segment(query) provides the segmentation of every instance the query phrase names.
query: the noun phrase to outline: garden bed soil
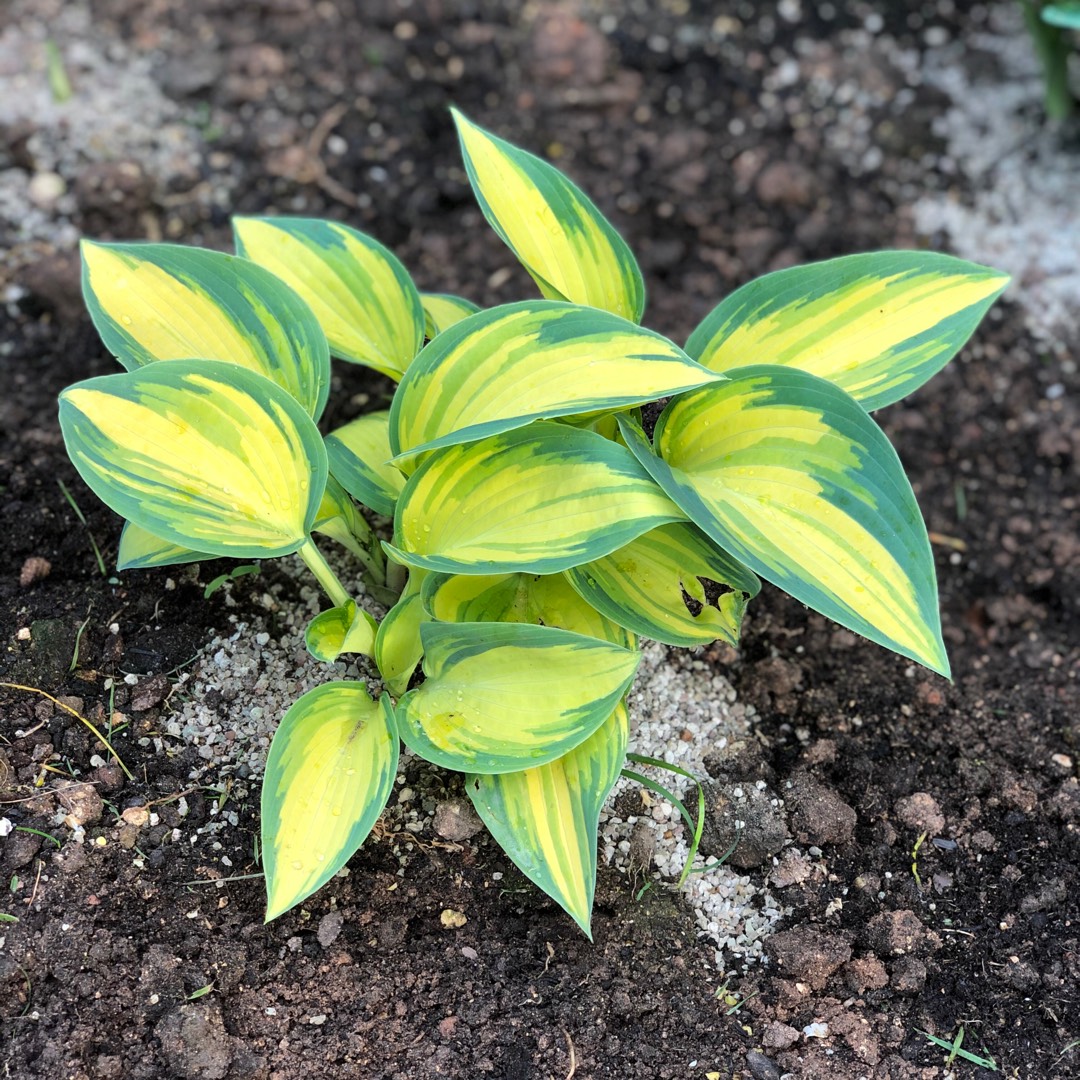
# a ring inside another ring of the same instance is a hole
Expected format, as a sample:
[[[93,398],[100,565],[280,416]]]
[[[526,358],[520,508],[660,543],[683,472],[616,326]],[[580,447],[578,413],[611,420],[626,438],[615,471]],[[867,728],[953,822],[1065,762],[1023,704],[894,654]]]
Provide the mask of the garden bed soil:
[[[268,586],[299,587],[270,568],[202,601],[203,588],[223,567],[112,575],[120,523],[84,488],[65,456],[55,416],[56,393],[74,380],[115,370],[79,305],[76,261],[65,244],[11,238],[0,270],[3,395],[0,401],[0,513],[5,541],[0,610],[5,643],[0,694],[0,813],[19,829],[0,840],[7,923],[0,924],[0,1075],[20,1079],[458,1078],[940,1077],[981,1072],[928,1040],[927,1032],[998,1063],[1007,1076],[1054,1078],[1080,1075],[1080,790],[1077,779],[1080,541],[1077,536],[1077,344],[1033,339],[1016,300],[1001,301],[956,362],[915,396],[878,414],[910,473],[935,544],[953,683],[863,642],[768,587],[752,607],[742,647],[704,653],[756,709],[757,752],[724,765],[748,784],[765,776],[785,797],[788,829],[801,856],[745,871],[772,884],[788,911],[762,962],[719,971],[676,892],[601,869],[592,944],[485,839],[416,843],[402,871],[390,834],[377,831],[333,885],[266,927],[256,858],[257,798],[190,787],[196,749],[162,736],[176,674]],[[138,161],[79,166],[54,214],[97,237],[172,237],[226,249],[228,214],[274,211],[341,217],[397,250],[424,289],[455,292],[487,305],[533,294],[477,211],[461,169],[446,105],[555,160],[589,191],[638,253],[649,288],[648,324],[680,340],[733,287],[767,270],[853,251],[921,244],[906,203],[929,190],[969,197],[932,124],[949,101],[911,76],[927,43],[965,42],[985,26],[986,8],[942,17],[939,5],[799,4],[638,3],[605,17],[600,5],[500,4],[462,0],[356,3],[95,0],[87,32],[121,63],[142,57],[194,140],[185,169],[139,177]],[[331,427],[387,392],[385,383],[336,367]],[[105,728],[113,711],[129,720],[115,743],[133,777],[95,757],[102,750],[69,708]],[[35,172],[33,131],[4,131],[0,167]],[[0,34],[26,24],[36,5],[17,0],[0,15]],[[234,814],[211,853],[190,834]],[[994,65],[972,47],[957,62],[980,63],[991,94]],[[150,802],[155,819],[119,815]]]

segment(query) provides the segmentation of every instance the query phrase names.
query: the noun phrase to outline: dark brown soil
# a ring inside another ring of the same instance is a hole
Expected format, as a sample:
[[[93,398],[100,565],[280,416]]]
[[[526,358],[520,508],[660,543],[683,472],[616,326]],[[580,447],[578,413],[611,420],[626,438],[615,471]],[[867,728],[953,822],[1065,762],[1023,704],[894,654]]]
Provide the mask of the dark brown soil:
[[[758,714],[762,751],[728,765],[747,780],[764,768],[787,799],[789,832],[811,858],[789,871],[786,929],[767,943],[768,962],[730,980],[736,1011],[676,894],[601,872],[592,946],[485,841],[419,848],[400,875],[389,837],[368,841],[344,878],[268,927],[262,924],[262,881],[186,885],[228,873],[170,835],[205,825],[218,811],[215,792],[189,791],[183,823],[173,801],[154,806],[160,822],[139,829],[120,818],[123,809],[187,790],[193,750],[152,742],[168,701],[131,702],[125,672],[175,673],[224,622],[224,597],[200,597],[219,564],[167,591],[164,573],[111,575],[120,524],[80,484],[63,451],[53,402],[70,381],[114,370],[80,309],[71,264],[56,257],[27,277],[29,295],[1,308],[0,470],[2,678],[29,689],[0,689],[0,814],[20,828],[0,842],[7,922],[0,925],[0,1075],[21,1079],[458,1078],[941,1077],[982,1071],[929,1043],[922,1031],[953,1039],[1019,1078],[1080,1076],[1080,787],[1077,783],[1080,549],[1077,533],[1077,379],[1025,333],[1015,307],[1001,303],[960,358],[912,399],[883,412],[935,537],[952,685],[858,640],[768,588],[754,606],[741,653],[712,654]],[[902,80],[875,49],[846,47],[841,36],[880,4],[789,5],[803,14],[788,22],[769,4],[641,3],[603,22],[582,8],[456,0],[95,1],[95,28],[153,56],[164,87],[214,128],[213,161],[198,184],[234,183],[234,206],[213,207],[183,186],[164,199],[140,189],[101,219],[88,199],[80,223],[100,236],[166,235],[226,248],[228,212],[286,211],[342,217],[396,249],[424,288],[456,292],[487,304],[533,294],[475,208],[461,169],[446,105],[560,162],[596,199],[637,251],[650,289],[647,323],[681,341],[720,296],[767,269],[848,252],[915,243],[902,193],[958,183],[934,173],[932,119],[945,103],[924,89],[902,108],[865,111],[891,150],[858,177],[831,136],[852,119],[844,103],[811,101],[804,82],[767,87],[767,74],[809,40],[828,74],[867,88]],[[916,50],[928,19],[963,39],[986,13],[933,15],[937,5],[891,4],[880,29]],[[116,743],[136,778],[90,763],[99,748],[70,714],[34,690],[54,695],[104,727],[113,708],[134,717]],[[240,823],[218,835],[236,875],[255,873],[256,803],[226,802]],[[340,370],[332,425],[358,409],[354,396],[385,391],[355,370]],[[55,815],[78,799],[87,821],[82,845]],[[333,154],[308,139],[321,122],[344,140]],[[464,911],[464,927],[444,929],[440,912]],[[88,521],[82,525],[57,484],[64,481]],[[824,1039],[802,1034],[810,1023],[828,1025]],[[720,7],[727,36],[709,36]],[[62,785],[88,779],[98,796]],[[233,589],[241,610],[252,585]]]

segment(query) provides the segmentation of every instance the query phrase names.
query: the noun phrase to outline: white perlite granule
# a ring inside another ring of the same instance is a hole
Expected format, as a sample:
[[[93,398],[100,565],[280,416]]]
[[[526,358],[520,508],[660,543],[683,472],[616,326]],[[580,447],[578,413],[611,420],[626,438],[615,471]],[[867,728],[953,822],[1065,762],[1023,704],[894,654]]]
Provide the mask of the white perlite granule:
[[[749,732],[751,710],[737,703],[735,692],[729,681],[692,653],[647,642],[637,678],[628,698],[631,727],[631,752],[668,761],[705,780],[704,756]],[[763,940],[783,914],[782,906],[761,883],[725,865],[690,875],[682,891],[692,909],[701,935],[716,944],[715,963],[724,971],[734,958],[744,962],[760,958]],[[643,823],[653,830],[656,842],[652,880],[678,880],[688,856],[691,838],[678,812],[666,800],[652,799],[652,806],[624,820],[611,813],[601,819],[601,851],[608,862],[632,874],[630,837],[635,827]],[[693,815],[696,811],[696,789],[691,780],[659,769],[651,775],[680,798]],[[639,786],[625,778],[617,783],[613,796]],[[701,867],[715,860],[697,855],[694,866]]]
[[[207,149],[180,107],[162,92],[153,76],[153,61],[116,40],[98,35],[86,0],[49,0],[45,3],[22,0],[6,11],[0,31],[0,127],[11,131],[28,130],[26,152],[33,164],[33,173],[14,165],[0,170],[0,266],[20,263],[23,246],[73,249],[80,238],[72,218],[77,208],[72,187],[88,164],[137,161],[157,190],[177,176],[199,177]],[[66,101],[56,101],[47,70],[46,42],[55,44],[73,93]],[[216,176],[205,197],[227,201],[228,177]]]
[[[261,776],[271,738],[283,712],[306,690],[335,678],[364,678],[375,695],[382,689],[376,671],[365,658],[329,665],[311,659],[304,646],[304,628],[323,602],[315,586],[303,584],[298,601],[286,602],[281,585],[262,593],[257,608],[235,623],[230,633],[214,636],[171,700],[177,711],[164,722],[166,736],[197,746],[203,765],[190,777],[208,785]],[[632,751],[674,763],[704,779],[703,756],[748,733],[751,711],[739,704],[729,682],[691,652],[647,642],[636,682],[628,698]],[[690,877],[681,892],[693,911],[700,935],[714,944],[716,965],[722,970],[759,960],[764,937],[784,912],[761,882],[723,866]],[[617,816],[611,808],[617,794],[641,788],[625,778],[618,783],[600,823],[600,857],[623,873],[635,889],[648,880],[656,887],[668,887],[679,878],[691,842],[680,815],[665,801],[649,795],[640,815]],[[432,836],[432,807],[415,804],[401,776],[386,818],[390,832]],[[635,827],[655,831],[655,851],[652,869],[634,866],[630,840]],[[696,810],[696,791],[690,781],[675,774],[644,769],[686,802],[692,813]],[[236,820],[227,812],[199,831],[209,838]],[[288,576],[305,581],[306,569],[296,558],[281,561]],[[346,578],[347,570],[326,544],[328,557],[350,588],[359,591],[359,584]],[[409,844],[393,845],[406,864]],[[277,629],[273,636],[268,629],[270,617]]]
[[[1013,278],[1009,293],[1025,308],[1031,333],[1047,342],[1080,330],[1080,208],[1076,154],[1061,148],[1060,134],[1043,120],[1043,82],[1040,66],[1017,4],[1009,3],[991,9],[990,30],[966,42],[997,58],[1000,67],[991,80],[974,82],[966,69],[960,41],[927,52],[923,72],[926,81],[947,93],[954,103],[935,123],[936,132],[947,140],[949,154],[970,182],[973,195],[960,202],[953,193],[922,196],[914,205],[915,223],[921,233],[945,232],[958,255],[1007,271]]]

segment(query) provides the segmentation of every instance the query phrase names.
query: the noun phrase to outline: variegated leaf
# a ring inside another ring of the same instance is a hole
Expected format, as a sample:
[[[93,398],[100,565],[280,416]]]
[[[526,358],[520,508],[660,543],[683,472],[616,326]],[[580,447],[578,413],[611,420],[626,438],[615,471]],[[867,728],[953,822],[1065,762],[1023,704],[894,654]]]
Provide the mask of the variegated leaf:
[[[304,694],[286,713],[271,743],[261,795],[262,849],[268,899],[266,921],[270,921],[312,894],[335,875],[364,841],[384,808],[396,777],[399,744],[393,708],[386,694],[377,702],[370,697],[363,682],[328,682]]]
[[[120,539],[116,567],[118,571],[133,569],[144,569],[186,564],[209,560],[218,556],[196,551],[161,539],[140,526],[129,521],[124,524]]]
[[[357,501],[383,515],[392,517],[398,497],[405,483],[405,477],[398,467],[388,460],[393,456],[389,439],[389,411],[379,411],[366,414],[336,430],[326,437],[326,446],[331,472]]]
[[[895,451],[879,428],[853,398],[832,383],[797,369],[765,365],[732,370],[732,382],[688,393],[668,404],[654,433],[656,457],[640,429],[623,421],[620,426],[629,446],[692,520],[722,548],[805,604],[874,641],[947,676],[948,663],[941,635],[933,557],[919,508]]]
[[[129,521],[125,523],[120,540],[116,570],[141,569],[198,562],[218,557],[207,553],[194,551],[165,541]],[[370,529],[345,492],[332,476],[328,476],[324,495],[311,530],[328,536],[355,552],[358,548],[356,536],[370,536]]]
[[[373,368],[397,380],[424,343],[424,316],[419,294],[401,262],[383,245],[350,227],[333,221],[290,217],[256,218],[237,217],[232,220],[238,253],[278,275],[309,304],[324,331],[335,356]]]
[[[332,664],[341,654],[360,654],[373,657],[376,632],[378,627],[372,616],[351,600],[345,604],[322,611],[311,620],[305,632],[305,643],[310,655],[321,661]]]
[[[869,411],[903,398],[942,368],[962,347],[1010,278],[1000,272],[945,255],[910,250],[848,256],[775,272],[744,285],[715,308],[687,341],[686,352],[717,372],[759,363],[790,365],[827,379],[846,390]]]
[[[722,550],[690,522],[681,522],[655,528],[601,559],[567,570],[565,576],[583,598],[611,619],[639,634],[667,644],[689,647],[721,639],[735,646],[738,641],[742,618],[748,599],[758,593],[760,585],[755,575]],[[711,602],[701,579],[722,585],[725,589]]]
[[[482,311],[455,325],[427,346],[403,378],[390,409],[390,444],[396,455],[408,455],[504,432],[538,419],[625,409],[725,378],[691,361],[678,347],[661,336],[602,310],[547,301],[529,301]]]
[[[405,743],[427,760],[447,768],[481,774],[509,772],[544,764],[564,755],[589,737],[611,714],[631,682],[641,655],[604,641],[548,627],[506,623],[431,623],[419,627],[424,649],[425,683],[404,695],[397,707],[398,726]]]
[[[393,545],[387,547],[393,557],[410,565],[448,573],[487,574],[512,572],[553,573],[605,555],[659,524],[686,516],[658,487],[626,448],[595,433],[548,422],[537,423],[466,445],[452,446],[434,452],[410,478],[397,504]]]
[[[635,323],[640,321],[646,299],[641,273],[630,249],[584,193],[555,167],[480,128],[453,109],[467,172],[484,216],[534,279],[545,297],[552,300],[565,300],[610,311]]]
[[[102,244],[84,240],[81,245],[83,294],[89,311],[105,345],[131,371],[154,361],[204,359],[233,363],[267,376],[300,402],[316,420],[323,411],[329,389],[330,363],[327,341],[312,311],[299,296],[268,271],[245,260],[214,251],[168,244]]]
[[[629,649],[637,645],[631,633],[599,612],[577,593],[563,575],[515,574],[487,576],[428,574],[421,592],[425,609],[437,620],[447,622],[512,622],[551,626],[605,640]]]
[[[420,636],[420,625],[430,618],[422,605],[420,591],[427,572],[420,569],[412,569],[405,587],[397,602],[380,622],[375,640],[374,653],[376,664],[385,684],[395,697],[403,696],[423,655],[423,646]]]
[[[481,310],[480,306],[464,298],[448,294],[420,293],[425,321],[425,337],[431,339],[465,318]]]
[[[516,772],[493,775],[469,775],[465,789],[488,829],[516,866],[569,913],[589,938],[597,863],[597,833],[601,809],[623,768],[628,740],[628,715],[621,701],[607,721],[580,745],[551,763]]]
[[[177,360],[84,381],[64,391],[60,399],[60,423],[71,459],[87,484],[111,509],[166,542],[209,554],[246,558],[270,557],[294,552],[305,542],[321,501],[327,475],[325,451],[313,421],[295,400],[265,377],[226,362]]]

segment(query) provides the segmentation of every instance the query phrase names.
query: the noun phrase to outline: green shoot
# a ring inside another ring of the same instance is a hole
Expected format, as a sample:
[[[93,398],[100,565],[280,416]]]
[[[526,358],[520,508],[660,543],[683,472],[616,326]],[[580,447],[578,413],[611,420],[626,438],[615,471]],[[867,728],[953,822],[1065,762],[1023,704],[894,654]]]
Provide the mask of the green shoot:
[[[97,543],[89,528],[86,518],[69,490],[62,480],[56,481],[64,496],[86,531],[100,572],[103,577],[107,577],[108,573],[104,559]]]

